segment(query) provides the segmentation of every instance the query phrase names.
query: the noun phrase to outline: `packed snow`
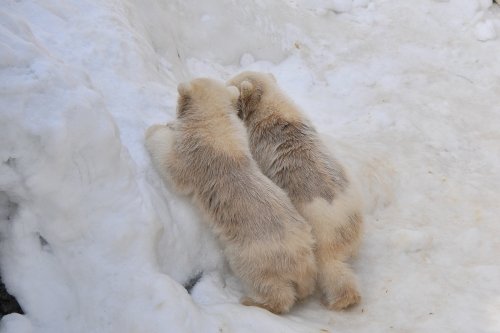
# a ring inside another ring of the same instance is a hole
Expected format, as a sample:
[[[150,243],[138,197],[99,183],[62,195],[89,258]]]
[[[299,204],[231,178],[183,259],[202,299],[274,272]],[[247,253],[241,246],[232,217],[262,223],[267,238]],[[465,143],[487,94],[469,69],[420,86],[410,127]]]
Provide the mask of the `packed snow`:
[[[500,6],[489,0],[384,0],[206,1],[154,0],[62,1],[30,0],[0,2],[0,270],[7,289],[16,297],[25,313],[5,315],[0,322],[1,333],[56,332],[500,332],[500,59]],[[172,192],[154,170],[143,143],[146,127],[175,118],[176,84],[202,75],[225,81],[242,70],[272,72],[283,89],[303,108],[336,156],[348,166],[361,185],[365,204],[366,234],[359,257],[352,263],[361,283],[362,304],[339,313],[324,309],[316,295],[287,314],[278,316],[258,308],[239,305],[243,287],[228,269],[217,243],[189,200]]]

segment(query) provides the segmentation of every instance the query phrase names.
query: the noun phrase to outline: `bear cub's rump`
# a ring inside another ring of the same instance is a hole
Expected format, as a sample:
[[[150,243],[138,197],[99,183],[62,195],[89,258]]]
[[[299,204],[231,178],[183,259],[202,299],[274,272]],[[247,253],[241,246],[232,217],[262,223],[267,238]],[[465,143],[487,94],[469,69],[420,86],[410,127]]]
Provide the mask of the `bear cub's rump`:
[[[357,193],[344,168],[329,153],[320,140],[313,126],[294,103],[280,90],[273,75],[254,72],[244,72],[229,81],[228,85],[237,87],[240,91],[237,114],[243,121],[247,128],[251,153],[264,174],[288,193],[293,204],[305,219],[311,224],[316,241],[316,257],[318,264],[318,285],[323,295],[323,301],[329,308],[339,310],[359,302],[360,298],[354,273],[345,262],[356,252],[361,239],[362,229],[362,207]]]
[[[239,94],[238,89],[225,87],[222,83],[208,79],[195,79],[189,83],[180,85],[176,122],[169,126],[154,125],[148,130],[146,136],[146,145],[152,157],[154,165],[164,180],[172,184],[177,191],[192,195],[194,201],[206,215],[208,223],[222,245],[231,269],[243,281],[248,293],[242,302],[246,305],[257,305],[278,314],[289,311],[295,301],[306,297],[314,291],[316,274],[316,264],[313,251],[314,243],[310,227],[292,205],[286,193],[264,176],[251,156],[245,129],[236,115],[235,108]]]

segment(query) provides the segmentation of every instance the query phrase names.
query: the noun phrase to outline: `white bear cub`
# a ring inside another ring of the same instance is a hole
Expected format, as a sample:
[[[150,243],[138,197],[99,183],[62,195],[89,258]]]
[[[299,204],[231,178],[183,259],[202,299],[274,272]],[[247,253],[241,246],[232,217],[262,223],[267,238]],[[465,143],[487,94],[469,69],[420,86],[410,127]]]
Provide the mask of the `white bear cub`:
[[[230,80],[227,84],[236,86],[240,91],[238,106],[238,115],[243,121],[247,128],[251,153],[264,174],[288,193],[293,204],[304,218],[311,224],[316,242],[316,257],[318,264],[318,286],[322,293],[325,305],[331,309],[340,310],[359,302],[360,298],[355,275],[345,262],[356,253],[362,236],[362,206],[357,192],[344,169],[329,153],[320,140],[313,126],[294,103],[281,91],[272,75],[255,72],[244,72]]]
[[[178,86],[177,122],[167,125],[155,125],[149,128],[146,134],[146,144],[155,167],[164,179],[178,191],[192,196],[194,201],[206,215],[206,219],[222,246],[230,267],[245,285],[248,296],[242,299],[242,304],[259,306],[275,313],[283,313],[289,311],[295,301],[306,297],[314,291],[316,278],[316,263],[314,255],[314,242],[309,225],[295,209],[286,193],[262,174],[250,153],[245,129],[237,117],[235,108],[239,94],[237,89],[210,79],[200,78]]]

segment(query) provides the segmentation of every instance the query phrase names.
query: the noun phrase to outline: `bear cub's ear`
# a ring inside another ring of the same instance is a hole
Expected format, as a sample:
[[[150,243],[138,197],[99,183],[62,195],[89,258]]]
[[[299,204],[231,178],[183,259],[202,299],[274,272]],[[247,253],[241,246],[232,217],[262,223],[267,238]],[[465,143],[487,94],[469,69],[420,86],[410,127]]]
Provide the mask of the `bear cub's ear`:
[[[189,94],[192,88],[190,83],[186,82],[183,82],[178,85],[177,89],[180,96],[185,96]]]
[[[277,83],[276,77],[271,73],[267,73],[267,75],[271,78],[273,82]]]
[[[237,101],[240,96],[240,92],[236,86],[230,85],[232,86],[228,86],[227,89],[229,92],[232,103],[233,102]]]
[[[249,81],[246,80],[241,83],[240,88],[241,94],[241,98],[243,98],[245,99],[251,96],[254,90],[254,88],[253,84]]]

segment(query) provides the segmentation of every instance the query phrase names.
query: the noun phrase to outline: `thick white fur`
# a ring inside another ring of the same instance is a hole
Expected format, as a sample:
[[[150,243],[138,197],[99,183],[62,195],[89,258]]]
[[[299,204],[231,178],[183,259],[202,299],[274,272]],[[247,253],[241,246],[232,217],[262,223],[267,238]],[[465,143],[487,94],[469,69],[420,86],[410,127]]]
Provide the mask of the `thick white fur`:
[[[164,125],[156,124],[147,129],[145,137],[146,147],[155,166],[161,166],[156,169],[162,179],[168,184],[174,185],[175,184],[172,180],[165,164],[168,159],[169,152],[173,151],[173,145],[175,140],[174,136],[175,134],[171,124]],[[175,188],[176,191],[184,195],[189,195],[191,191],[187,189]]]
[[[205,215],[205,219],[219,240],[232,270],[243,281],[249,295],[242,300],[242,304],[259,306],[276,313],[288,312],[295,301],[306,297],[314,291],[316,280],[316,261],[314,255],[314,240],[310,227],[292,205],[285,192],[263,175],[251,157],[246,133],[234,110],[239,93],[239,89],[229,88],[210,79],[199,79],[179,85],[178,117],[175,123],[166,125],[154,125],[146,131],[146,145],[155,167],[163,179],[181,193],[192,195],[194,201]]]
[[[343,309],[360,301],[356,278],[346,261],[356,253],[362,236],[363,214],[362,203],[357,189],[345,168],[328,152],[308,119],[294,103],[279,88],[274,78],[264,73],[252,72],[244,72],[231,79],[227,84],[239,87],[241,93],[238,114],[245,124],[249,135],[250,149],[262,172],[288,192],[291,200],[299,212],[311,224],[316,241],[316,257],[318,264],[318,285],[322,292],[324,302],[329,308],[337,310]]]
[[[317,242],[316,255],[318,266],[318,285],[323,294],[323,302],[330,308],[339,310],[360,301],[356,277],[350,268],[345,262],[356,255],[361,241],[361,231],[356,231],[357,235],[352,238],[350,242],[346,243],[340,237],[341,230],[347,233],[350,229],[345,223],[355,214],[361,214],[361,199],[358,189],[351,183],[347,189],[336,197],[332,204],[321,198],[316,198],[311,202],[296,208],[311,225]]]

